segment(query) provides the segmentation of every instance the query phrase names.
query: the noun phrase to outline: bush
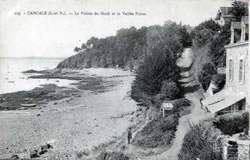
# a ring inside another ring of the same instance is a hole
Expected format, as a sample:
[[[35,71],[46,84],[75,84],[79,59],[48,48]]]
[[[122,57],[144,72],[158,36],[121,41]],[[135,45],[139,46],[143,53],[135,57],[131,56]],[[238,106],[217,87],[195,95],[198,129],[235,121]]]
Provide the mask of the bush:
[[[149,27],[147,35],[147,54],[143,62],[141,63],[136,71],[135,80],[133,84],[132,91],[132,98],[136,98],[135,100],[141,99],[144,97],[141,95],[145,94],[149,96],[154,97],[158,94],[167,94],[166,97],[172,99],[176,98],[179,87],[177,84],[180,78],[180,69],[176,63],[181,54],[183,50],[183,46],[187,45],[183,37],[187,37],[188,35],[181,25],[177,25],[176,23],[170,23],[163,26],[155,26]]]
[[[223,75],[221,74],[217,74],[212,77],[212,78],[214,82],[217,87],[217,91],[216,89],[215,93],[220,91],[225,85],[226,77],[223,73]]]
[[[202,69],[198,76],[198,79],[204,90],[207,90],[209,87],[213,75],[216,74],[216,70],[215,66],[211,63],[207,63],[203,65],[202,68]]]
[[[232,135],[238,133],[243,132],[244,128],[248,128],[249,120],[248,116],[248,112],[240,112],[238,113],[231,113],[223,115],[220,116],[215,119],[215,126],[221,130],[224,134],[228,135]]]
[[[184,99],[180,99],[172,101],[172,102],[174,106],[173,110],[167,113],[165,118],[164,119],[161,115],[155,120],[153,120],[146,125],[142,130],[136,134],[133,140],[133,143],[142,147],[153,148],[160,146],[166,146],[170,145],[172,141],[175,136],[175,132],[178,124],[178,120],[181,114],[186,114],[188,109],[189,109],[190,101],[186,99],[182,98]]]
[[[142,130],[143,131],[138,132],[135,136],[132,143],[136,145],[139,145],[140,147],[153,148],[160,146],[165,146],[170,145],[175,135],[176,127],[178,124],[178,115],[176,114],[174,114],[164,118],[160,117],[159,118],[148,123]]]
[[[173,102],[174,109],[173,110],[173,112],[176,112],[180,114],[181,115],[186,115],[190,113],[190,111],[191,111],[189,106],[191,105],[191,102],[188,100],[184,98],[176,100]]]
[[[123,154],[124,153],[116,152],[103,152],[95,159],[98,160],[129,160],[129,157]]]
[[[176,83],[175,82],[163,81],[161,89],[161,94],[165,95],[164,96],[164,99],[172,100],[177,98],[175,97],[178,97],[179,91],[180,91]]]
[[[213,147],[215,145],[213,145],[216,140],[216,138],[222,133],[217,129],[216,129],[210,121],[204,121],[197,124],[199,125],[192,126],[190,131],[186,134],[184,138],[182,147],[180,152],[178,156],[179,160],[194,160],[198,158],[202,160],[222,160],[221,153]]]

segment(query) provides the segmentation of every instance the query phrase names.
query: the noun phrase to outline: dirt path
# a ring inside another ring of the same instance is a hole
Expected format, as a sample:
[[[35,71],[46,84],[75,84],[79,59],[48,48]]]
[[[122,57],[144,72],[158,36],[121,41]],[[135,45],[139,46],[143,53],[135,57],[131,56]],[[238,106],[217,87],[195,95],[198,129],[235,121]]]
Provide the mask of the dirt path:
[[[157,155],[154,155],[145,157],[141,157],[141,159],[150,160],[178,160],[178,155],[181,149],[184,137],[189,130],[190,128],[190,123],[192,124],[196,124],[201,120],[205,119],[209,116],[208,115],[201,107],[200,102],[199,100],[201,96],[201,92],[200,90],[196,90],[196,91],[189,93],[185,94],[185,98],[191,101],[191,106],[192,110],[190,114],[183,116],[179,119],[179,125],[177,126],[176,137],[171,148],[167,150],[167,151]],[[192,58],[191,60],[192,54],[191,49],[186,49],[183,53],[183,55],[178,64],[181,67],[189,67],[192,63]],[[190,74],[189,71],[187,71],[180,74],[184,77],[181,81],[181,82],[185,82],[184,87],[188,88],[195,88],[198,84]]]

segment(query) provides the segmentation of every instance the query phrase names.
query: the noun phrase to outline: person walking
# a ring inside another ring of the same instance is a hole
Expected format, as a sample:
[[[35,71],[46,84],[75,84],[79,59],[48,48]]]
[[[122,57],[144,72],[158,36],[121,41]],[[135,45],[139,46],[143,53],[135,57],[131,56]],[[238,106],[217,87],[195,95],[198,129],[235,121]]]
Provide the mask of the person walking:
[[[132,143],[131,142],[132,136],[131,128],[129,128],[128,133],[128,144]]]
[[[201,97],[200,99],[201,109],[203,109],[203,102],[202,104],[203,98]]]

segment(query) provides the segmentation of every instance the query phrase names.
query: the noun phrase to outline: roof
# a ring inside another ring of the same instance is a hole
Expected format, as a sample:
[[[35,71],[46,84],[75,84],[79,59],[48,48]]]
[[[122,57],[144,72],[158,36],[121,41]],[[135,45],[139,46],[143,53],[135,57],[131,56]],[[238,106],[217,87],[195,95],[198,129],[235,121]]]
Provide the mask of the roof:
[[[234,16],[231,12],[233,8],[234,7],[220,7],[220,8],[216,16],[215,20],[219,20],[221,17],[226,18],[234,18]]]
[[[210,97],[209,97],[202,101],[203,105],[205,105],[207,108],[211,113],[215,113],[226,108],[235,103],[245,98],[246,96],[245,94],[241,93],[236,94],[232,94],[232,91],[228,89],[225,89],[217,93]]]
[[[172,103],[164,102],[163,101],[161,108],[165,109],[166,110],[172,110],[173,108],[173,104]]]
[[[227,15],[232,15],[232,13],[229,13],[232,11],[233,7],[220,7],[220,9],[222,16]]]

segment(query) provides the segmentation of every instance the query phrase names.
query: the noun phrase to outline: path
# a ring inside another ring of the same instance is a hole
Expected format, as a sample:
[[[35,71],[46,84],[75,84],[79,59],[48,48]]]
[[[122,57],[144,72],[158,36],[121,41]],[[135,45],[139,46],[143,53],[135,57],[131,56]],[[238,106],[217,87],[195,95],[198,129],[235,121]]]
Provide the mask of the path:
[[[177,126],[176,137],[171,148],[167,150],[167,151],[157,155],[154,155],[145,157],[141,157],[141,159],[150,160],[178,160],[178,155],[181,149],[184,137],[188,131],[189,131],[190,127],[189,123],[194,124],[196,124],[201,120],[208,118],[208,114],[203,110],[201,108],[199,98],[200,100],[201,95],[199,91],[200,90],[197,90],[189,94],[188,92],[184,97],[191,101],[191,105],[192,109],[191,113],[185,116],[182,116],[179,120],[179,125]],[[183,86],[186,88],[195,88],[198,84],[194,79],[189,73],[189,71],[187,71],[182,73],[183,79],[180,81],[184,83]],[[178,63],[179,66],[184,68],[189,67],[192,63],[191,53],[191,49],[186,49],[183,54],[183,56]]]

